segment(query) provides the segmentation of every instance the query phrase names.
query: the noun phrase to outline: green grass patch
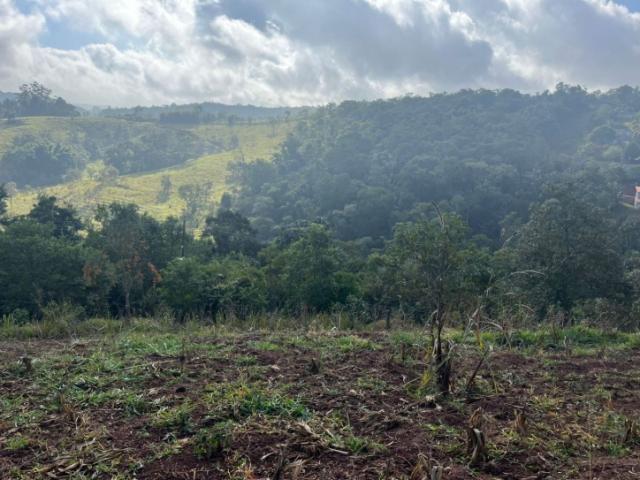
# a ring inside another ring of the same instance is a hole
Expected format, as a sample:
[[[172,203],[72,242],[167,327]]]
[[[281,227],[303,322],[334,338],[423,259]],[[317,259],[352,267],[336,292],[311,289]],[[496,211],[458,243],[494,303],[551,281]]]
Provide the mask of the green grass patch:
[[[256,350],[265,351],[278,351],[283,350],[281,346],[271,342],[267,341],[251,341],[248,346]]]
[[[345,353],[361,351],[366,350],[376,350],[382,347],[374,342],[368,339],[363,338],[355,335],[350,335],[348,336],[342,336],[337,338],[335,342],[336,347],[342,352]]]
[[[156,413],[152,420],[152,426],[175,433],[179,435],[187,435],[193,432],[194,426],[192,418],[192,413],[195,407],[189,402],[185,402],[177,406],[170,408],[162,408]]]
[[[23,450],[31,446],[32,440],[26,436],[17,435],[8,439],[5,443],[4,448],[9,452],[13,452]]]

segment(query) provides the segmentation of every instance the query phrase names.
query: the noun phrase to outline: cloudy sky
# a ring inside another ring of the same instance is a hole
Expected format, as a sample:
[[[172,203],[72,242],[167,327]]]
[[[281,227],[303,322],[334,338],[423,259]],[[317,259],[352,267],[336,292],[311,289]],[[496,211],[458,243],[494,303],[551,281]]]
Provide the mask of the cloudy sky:
[[[212,101],[266,105],[318,104],[346,99],[365,99],[483,87],[543,91],[560,82],[582,85],[590,89],[605,89],[623,84],[640,85],[640,0],[61,0],[0,0],[0,90],[15,91],[19,84],[36,79],[53,89],[55,93],[79,104],[126,105]]]

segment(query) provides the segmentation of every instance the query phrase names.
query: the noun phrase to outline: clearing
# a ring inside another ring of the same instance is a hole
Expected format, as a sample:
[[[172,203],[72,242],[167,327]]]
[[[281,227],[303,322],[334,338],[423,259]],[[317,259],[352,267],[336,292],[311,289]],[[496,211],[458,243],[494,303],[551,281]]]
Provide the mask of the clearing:
[[[177,191],[182,185],[213,182],[212,200],[216,202],[229,187],[227,183],[228,167],[232,161],[241,160],[249,162],[259,159],[270,160],[296,123],[292,122],[239,124],[232,126],[213,124],[176,128],[191,132],[203,139],[211,140],[226,146],[222,151],[205,155],[165,169],[119,176],[106,183],[87,178],[36,189],[23,190],[9,200],[8,206],[10,215],[20,215],[28,213],[37,200],[39,194],[52,195],[76,208],[84,215],[90,215],[96,205],[114,202],[134,203],[158,220],[163,220],[170,216],[180,216],[186,204]],[[73,144],[68,137],[78,125],[109,128],[144,128],[145,123],[111,119],[94,118],[64,119],[44,117],[24,119],[24,124],[10,129],[0,129],[0,157],[4,147],[16,136],[26,133],[45,135],[56,140]],[[161,189],[161,180],[166,176],[171,180],[172,189],[168,199],[162,203],[156,199]],[[230,146],[232,138],[237,140],[237,146]]]
[[[173,331],[142,322],[122,333],[106,326],[102,337],[59,341],[47,340],[0,342],[0,478],[211,479],[429,479],[432,466],[443,467],[442,479],[634,479],[640,477],[640,435],[634,422],[640,405],[640,343],[637,336],[619,334],[603,338],[586,329],[558,334],[555,342],[547,335],[521,335],[510,340],[495,334],[465,340],[454,350],[455,391],[446,398],[431,396],[424,386],[427,336],[420,331],[365,332],[309,331],[239,333],[220,327],[192,327]],[[475,422],[486,438],[486,458],[470,466],[466,432],[473,413]],[[466,383],[488,343],[495,344],[469,390]]]

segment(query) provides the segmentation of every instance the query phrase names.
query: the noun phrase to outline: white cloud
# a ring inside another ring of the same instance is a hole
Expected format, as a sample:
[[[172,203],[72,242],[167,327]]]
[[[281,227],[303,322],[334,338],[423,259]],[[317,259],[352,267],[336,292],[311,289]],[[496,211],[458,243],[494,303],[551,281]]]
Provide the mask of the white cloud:
[[[15,90],[20,83],[36,79],[51,87],[56,93],[78,103],[125,105],[212,100],[231,103],[280,104],[314,104],[350,98],[366,98],[474,87],[508,87],[535,90],[549,88],[560,81],[604,89],[626,83],[640,84],[640,15],[609,0],[323,0],[81,0],[31,0],[31,13],[23,13],[9,0],[0,0],[0,90]],[[61,50],[41,44],[48,21],[104,39],[99,43],[81,46],[73,50]]]

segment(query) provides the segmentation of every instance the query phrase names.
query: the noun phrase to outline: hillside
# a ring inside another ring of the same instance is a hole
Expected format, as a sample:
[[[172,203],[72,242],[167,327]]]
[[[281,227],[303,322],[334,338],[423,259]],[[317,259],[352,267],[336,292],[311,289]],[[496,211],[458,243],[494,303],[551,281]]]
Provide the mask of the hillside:
[[[296,107],[292,108],[282,107],[260,107],[252,105],[231,105],[209,102],[191,104],[125,108],[106,108],[99,111],[99,116],[131,119],[194,124],[211,121],[215,119],[226,122],[233,122],[243,119],[256,121],[279,120],[304,114],[309,111],[312,107]]]
[[[84,151],[92,132],[99,131],[116,134],[126,130],[131,137],[149,131],[179,131],[197,139],[207,146],[210,152],[170,167],[109,178],[92,178],[87,172],[96,164],[89,161],[88,166],[79,179],[37,189],[29,188],[20,191],[9,201],[9,213],[15,215],[27,213],[40,193],[53,195],[75,206],[83,215],[87,215],[95,205],[114,201],[133,202],[157,218],[165,218],[170,215],[179,215],[186,204],[177,192],[181,186],[213,182],[213,200],[218,199],[226,187],[227,166],[230,162],[241,158],[250,161],[260,158],[268,159],[292,128],[293,122],[240,124],[231,127],[225,124],[209,124],[183,128],[160,127],[151,123],[135,122],[119,119],[89,117],[85,118],[57,118],[35,117],[24,119],[21,125],[0,130],[0,155],[14,139],[26,134],[45,137],[69,146],[75,150]],[[167,199],[161,202],[157,199],[163,177],[169,177],[172,187]]]
[[[388,238],[395,223],[420,218],[434,201],[443,209],[459,213],[475,231],[497,241],[506,223],[526,221],[530,206],[539,200],[549,185],[562,181],[574,182],[591,199],[640,180],[640,90],[624,87],[604,93],[589,93],[578,87],[559,85],[556,92],[530,95],[510,90],[495,91],[481,90],[370,102],[348,102],[319,109],[299,125],[272,164],[246,166],[236,205],[260,227],[263,238],[272,238],[281,227],[320,218],[329,223],[341,239]]]

